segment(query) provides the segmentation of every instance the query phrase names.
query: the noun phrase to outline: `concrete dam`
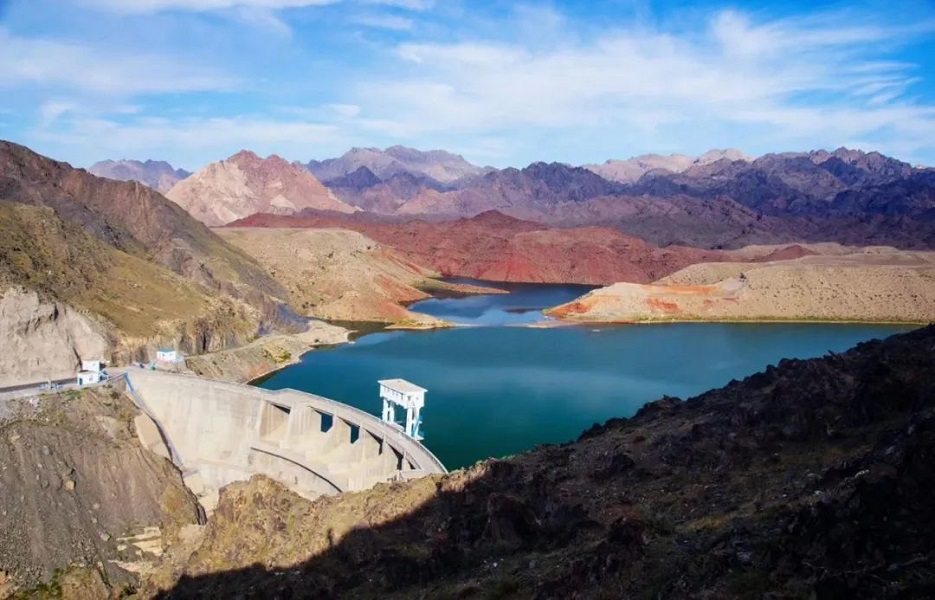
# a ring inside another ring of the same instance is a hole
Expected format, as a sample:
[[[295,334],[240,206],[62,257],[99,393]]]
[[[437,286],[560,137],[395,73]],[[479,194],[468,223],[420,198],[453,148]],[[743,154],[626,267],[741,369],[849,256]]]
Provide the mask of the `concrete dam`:
[[[180,469],[186,482],[208,511],[214,509],[219,489],[228,483],[247,479],[257,473],[267,475],[307,498],[369,488],[377,483],[446,473],[444,466],[431,452],[393,423],[387,423],[368,413],[326,398],[293,390],[266,390],[246,385],[215,381],[194,376],[128,368],[123,374],[126,390],[145,414],[137,418],[137,431],[144,445],[172,460]]]

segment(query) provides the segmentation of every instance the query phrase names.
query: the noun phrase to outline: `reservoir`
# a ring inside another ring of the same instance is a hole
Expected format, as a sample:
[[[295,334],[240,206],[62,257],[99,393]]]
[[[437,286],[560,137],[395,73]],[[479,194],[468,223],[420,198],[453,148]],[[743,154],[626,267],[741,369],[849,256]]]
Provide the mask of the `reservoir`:
[[[630,417],[645,403],[669,394],[684,399],[759,371],[783,358],[808,358],[845,350],[859,342],[910,330],[910,326],[842,324],[684,324],[534,328],[523,326],[544,319],[538,310],[573,299],[588,290],[580,286],[510,285],[510,295],[488,295],[423,301],[410,308],[464,325],[449,330],[380,332],[361,337],[354,343],[308,353],[300,361],[257,384],[267,389],[294,388],[338,400],[379,416],[381,408],[377,380],[401,377],[428,389],[423,416],[424,443],[451,470],[491,457],[500,457],[528,450],[539,444],[571,441],[590,426],[613,417]]]

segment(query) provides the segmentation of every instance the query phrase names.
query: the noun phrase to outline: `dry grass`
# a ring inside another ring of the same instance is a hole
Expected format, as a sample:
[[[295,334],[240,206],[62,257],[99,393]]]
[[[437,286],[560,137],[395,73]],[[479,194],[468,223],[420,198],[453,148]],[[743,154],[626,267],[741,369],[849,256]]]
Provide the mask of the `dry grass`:
[[[22,285],[37,290],[45,297],[58,299],[106,319],[122,333],[133,336],[147,336],[156,333],[163,322],[190,319],[205,314],[211,306],[212,300],[204,288],[144,259],[122,252],[97,240],[76,225],[62,221],[49,209],[4,202],[0,202],[0,285]]]

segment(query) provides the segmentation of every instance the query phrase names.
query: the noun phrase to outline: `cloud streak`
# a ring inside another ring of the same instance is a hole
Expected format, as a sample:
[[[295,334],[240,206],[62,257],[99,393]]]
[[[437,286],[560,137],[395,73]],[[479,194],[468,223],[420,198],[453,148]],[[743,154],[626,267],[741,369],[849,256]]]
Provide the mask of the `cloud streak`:
[[[360,97],[380,94],[380,104],[360,102],[365,116],[394,123],[398,132],[414,136],[439,131],[492,132],[510,128],[585,129],[653,132],[661,136],[666,128],[683,137],[696,123],[707,121],[741,139],[740,128],[757,125],[776,142],[812,144],[874,138],[884,145],[912,152],[931,147],[935,125],[932,106],[905,97],[917,80],[912,63],[885,59],[889,52],[935,30],[933,22],[886,26],[856,22],[833,15],[756,24],[740,12],[724,11],[714,15],[700,35],[679,37],[661,30],[634,28],[610,31],[588,42],[578,42],[570,35],[545,49],[484,39],[436,43],[402,43],[395,48],[396,57],[413,67],[408,77],[375,80],[361,86]]]
[[[173,10],[178,11],[203,12],[236,9],[245,9],[274,10],[320,6],[337,3],[342,0],[81,0],[84,5],[113,12],[129,14],[142,14]]]
[[[190,64],[188,60],[160,54],[121,53],[118,57],[111,52],[88,45],[53,40],[17,37],[0,26],[0,89],[26,84],[52,88],[58,93],[64,90],[76,90],[106,95],[132,96],[139,94],[224,90],[234,87],[234,80],[215,71]]]
[[[405,145],[448,148],[481,163],[518,166],[541,159],[581,163],[654,151],[699,153],[711,147],[739,147],[749,153],[853,145],[887,152],[909,161],[935,162],[935,108],[931,81],[925,81],[927,55],[914,45],[932,41],[935,20],[852,11],[774,19],[735,10],[710,11],[690,22],[632,18],[601,22],[534,3],[487,13],[424,0],[345,0],[338,6],[307,12],[282,10],[330,3],[323,0],[176,0],[76,0],[137,13],[94,17],[139,26],[157,20],[172,27],[176,37],[162,49],[147,52],[113,43],[108,47],[76,37],[13,34],[0,26],[0,89],[31,90],[37,102],[22,105],[36,119],[22,137],[55,145],[79,156],[81,144],[99,149],[102,138],[116,154],[163,157],[192,166],[246,146],[306,159],[341,153],[350,145]],[[268,17],[264,26],[241,27],[251,14]],[[117,106],[141,106],[139,114],[120,114]],[[221,18],[197,13],[218,10]]]

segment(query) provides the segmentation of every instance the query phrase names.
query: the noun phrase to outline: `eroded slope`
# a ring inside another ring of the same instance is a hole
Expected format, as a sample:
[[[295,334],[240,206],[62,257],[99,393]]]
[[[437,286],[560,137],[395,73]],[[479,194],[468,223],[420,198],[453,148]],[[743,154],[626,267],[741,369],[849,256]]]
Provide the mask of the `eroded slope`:
[[[226,240],[254,256],[269,269],[271,275],[279,280],[289,292],[292,305],[303,314],[329,320],[368,321],[431,325],[440,323],[435,318],[410,312],[401,304],[428,298],[429,294],[420,289],[435,273],[409,260],[392,250],[357,232],[334,229],[304,229],[224,228],[217,230]]]
[[[193,495],[185,487],[179,473],[168,461],[140,446],[133,428],[133,419],[137,412],[132,403],[116,391],[100,388],[40,396],[37,400],[0,401],[0,551],[0,571],[8,581],[7,591],[51,581],[61,571],[73,566],[88,571],[93,590],[118,589],[136,584],[135,565],[154,559],[167,544],[176,540],[183,526],[199,523],[199,508]],[[5,588],[0,580],[0,598]]]

